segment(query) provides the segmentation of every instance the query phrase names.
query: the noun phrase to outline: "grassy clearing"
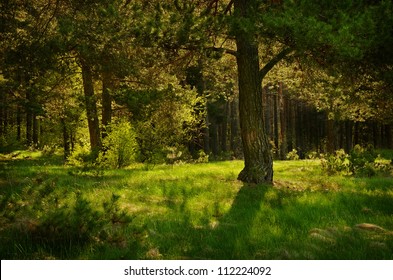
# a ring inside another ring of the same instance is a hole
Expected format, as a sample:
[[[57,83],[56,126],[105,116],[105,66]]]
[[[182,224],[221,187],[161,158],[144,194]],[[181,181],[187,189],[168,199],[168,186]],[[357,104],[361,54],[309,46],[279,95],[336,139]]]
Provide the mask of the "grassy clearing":
[[[108,170],[102,174],[87,172],[81,173],[73,168],[62,166],[60,158],[48,158],[35,154],[21,153],[2,157],[0,161],[0,254],[2,259],[393,259],[393,179],[390,175],[370,178],[351,178],[340,176],[327,176],[322,173],[318,160],[292,161],[275,162],[275,186],[245,186],[235,179],[243,166],[241,161],[218,162],[202,164],[171,166],[159,166],[147,171],[141,166],[136,165],[124,170]]]

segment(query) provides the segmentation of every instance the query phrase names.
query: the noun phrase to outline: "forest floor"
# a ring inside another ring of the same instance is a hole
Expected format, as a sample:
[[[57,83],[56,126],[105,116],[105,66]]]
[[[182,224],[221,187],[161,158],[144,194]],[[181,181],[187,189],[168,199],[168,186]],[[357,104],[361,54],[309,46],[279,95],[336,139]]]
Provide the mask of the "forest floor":
[[[321,169],[319,160],[274,161],[274,186],[246,186],[235,179],[243,166],[242,161],[232,161],[167,166],[157,166],[151,170],[145,170],[141,164],[120,170],[82,170],[64,165],[60,157],[44,157],[39,153],[21,152],[0,156],[0,259],[393,259],[393,177],[387,175],[368,178],[348,177],[339,175],[327,176]]]

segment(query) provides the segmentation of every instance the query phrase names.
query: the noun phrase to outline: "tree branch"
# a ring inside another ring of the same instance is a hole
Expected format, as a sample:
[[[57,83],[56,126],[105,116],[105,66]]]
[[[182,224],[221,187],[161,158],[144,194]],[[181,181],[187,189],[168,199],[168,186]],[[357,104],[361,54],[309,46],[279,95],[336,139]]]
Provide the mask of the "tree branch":
[[[211,47],[213,48],[208,48],[214,51],[222,52],[225,53],[230,54],[236,57],[237,55],[237,51],[230,49],[222,47]]]
[[[282,50],[265,65],[259,72],[259,78],[262,82],[263,79],[272,68],[280,61],[286,56],[294,50],[290,47],[286,48],[285,48]]]
[[[225,15],[229,13],[227,12],[230,12],[234,3],[234,0],[231,0],[229,4],[227,6],[224,12]]]

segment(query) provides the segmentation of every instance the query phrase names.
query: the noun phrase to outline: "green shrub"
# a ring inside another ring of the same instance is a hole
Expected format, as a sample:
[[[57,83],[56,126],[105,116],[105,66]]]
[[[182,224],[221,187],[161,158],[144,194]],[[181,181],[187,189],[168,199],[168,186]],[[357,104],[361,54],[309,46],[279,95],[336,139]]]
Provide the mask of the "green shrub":
[[[136,160],[138,152],[138,145],[136,139],[136,134],[130,123],[127,121],[122,121],[117,123],[116,123],[107,128],[109,132],[107,136],[103,139],[103,150],[100,154],[99,161],[101,165],[107,166],[113,168],[121,168],[129,165]]]
[[[311,151],[307,153],[306,157],[309,159],[314,159],[312,160],[320,158],[320,154],[318,152],[314,151]]]
[[[207,154],[202,150],[198,151],[198,158],[194,161],[197,163],[208,163],[209,161],[209,155]]]
[[[57,149],[56,145],[44,145],[42,148],[42,155],[45,156],[51,156],[55,154]]]
[[[299,160],[300,156],[299,158],[298,151],[295,149],[293,149],[293,150],[289,152],[286,156],[286,159],[289,160]]]
[[[338,173],[345,174],[349,174],[351,169],[351,164],[349,156],[343,149],[336,150],[334,154],[329,154],[323,155],[322,159],[321,160],[322,169],[324,170],[330,175]]]
[[[90,147],[86,145],[78,144],[77,144],[74,149],[68,157],[67,160],[67,164],[77,167],[83,167],[88,163],[94,162],[94,158],[90,150]]]
[[[68,165],[76,167],[76,174],[87,175],[91,175],[96,177],[103,176],[104,171],[100,162],[99,158],[97,158],[97,153],[90,151],[90,147],[87,145],[78,144],[67,158],[67,163]],[[69,171],[72,173],[74,171]]]
[[[375,170],[373,171],[374,167],[374,163],[378,155],[376,153],[373,147],[374,146],[368,145],[367,147],[363,147],[359,145],[357,145],[350,151],[349,158],[349,159],[351,163],[351,171],[353,174],[357,174],[359,175],[363,174],[369,176],[375,175]]]
[[[374,176],[378,173],[391,171],[391,161],[384,160],[376,153],[372,146],[363,147],[357,144],[348,154],[342,149],[337,151],[333,154],[328,154],[323,156],[321,160],[322,169],[329,174],[333,174],[354,175],[362,177],[369,177]]]

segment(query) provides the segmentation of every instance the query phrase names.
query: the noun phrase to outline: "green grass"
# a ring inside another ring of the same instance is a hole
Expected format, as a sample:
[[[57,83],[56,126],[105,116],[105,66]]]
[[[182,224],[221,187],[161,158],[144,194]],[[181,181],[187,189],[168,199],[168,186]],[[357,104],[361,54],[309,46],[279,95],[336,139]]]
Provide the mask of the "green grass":
[[[91,172],[79,172],[74,168],[62,165],[61,158],[45,157],[35,154],[21,152],[13,156],[0,156],[0,259],[393,259],[393,178],[387,175],[370,178],[357,178],[338,176],[327,176],[322,173],[318,160],[290,161],[278,161],[274,163],[275,186],[246,186],[235,179],[244,165],[241,161],[216,162],[204,164],[169,166],[157,166],[152,170],[145,170],[140,164],[121,170],[107,170],[103,173]],[[357,225],[364,223],[378,225],[366,230]]]

